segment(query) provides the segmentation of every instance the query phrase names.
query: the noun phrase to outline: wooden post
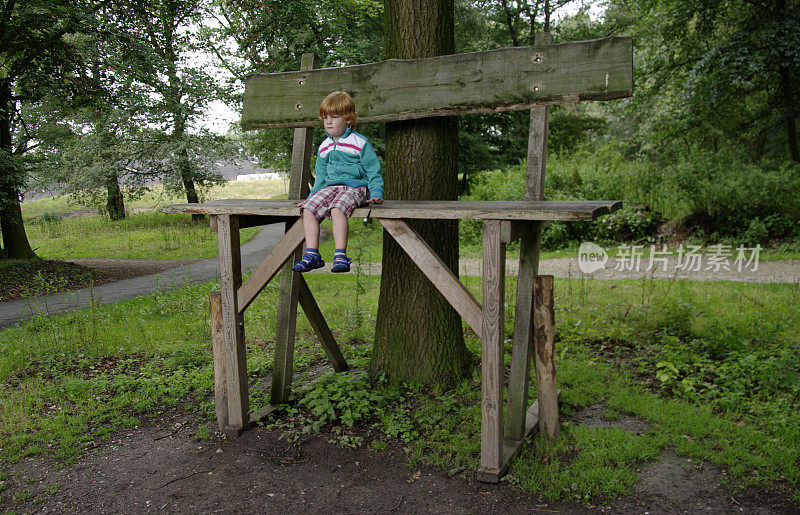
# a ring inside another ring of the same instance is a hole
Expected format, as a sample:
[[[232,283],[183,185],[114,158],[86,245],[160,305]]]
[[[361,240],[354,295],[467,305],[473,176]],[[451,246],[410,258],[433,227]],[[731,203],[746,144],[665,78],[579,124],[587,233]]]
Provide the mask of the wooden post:
[[[525,196],[526,200],[544,200],[544,183],[546,164],[550,106],[532,108],[530,112],[530,127],[528,144],[527,165]],[[553,39],[549,32],[536,33],[534,46],[552,45]],[[542,66],[547,66],[546,61],[542,60]]]
[[[503,403],[504,321],[505,245],[501,241],[501,222],[497,220],[483,220],[483,272],[482,295],[483,299],[482,344],[482,374],[481,463],[479,475],[499,475],[503,462]]]
[[[300,276],[292,271],[293,262],[302,258],[302,248],[298,248],[294,255],[284,266],[281,277],[276,334],[276,342],[270,404],[277,405],[286,402],[289,394],[293,367],[293,354],[296,331],[297,304],[300,293]],[[288,195],[290,199],[300,199],[306,197],[309,191],[310,163],[312,149],[313,129],[309,128],[295,129],[290,170],[290,181]],[[308,53],[301,56],[301,70],[310,70],[316,67],[317,60],[314,54]],[[305,81],[298,81],[297,88],[305,87]],[[305,106],[306,109],[315,109],[319,106]]]
[[[507,406],[506,437],[511,440],[519,440],[524,437],[531,355],[536,332],[532,324],[533,314],[534,284],[538,269],[541,230],[529,230],[524,233],[521,239],[520,262],[518,274],[517,297],[515,316],[515,328]],[[549,106],[531,108],[525,192],[524,196],[525,200],[543,200],[544,196],[549,116]],[[536,35],[535,46],[552,45],[552,38],[547,31]],[[537,363],[537,378],[540,373]]]
[[[224,342],[225,346],[225,365],[227,386],[228,422],[229,429],[242,430],[248,422],[249,403],[243,318],[237,308],[237,291],[242,283],[238,217],[234,215],[217,215],[218,238],[221,284],[220,294]]]
[[[554,356],[555,352],[554,345],[555,337],[553,276],[536,276],[534,292],[535,300],[534,322],[535,330],[535,354],[539,409],[540,433],[551,441],[557,440],[559,436],[558,405],[558,397]]]
[[[219,430],[223,431],[228,428],[229,423],[228,414],[227,389],[226,366],[226,359],[222,313],[221,295],[219,291],[209,293],[209,302],[214,372],[214,385],[216,416]]]

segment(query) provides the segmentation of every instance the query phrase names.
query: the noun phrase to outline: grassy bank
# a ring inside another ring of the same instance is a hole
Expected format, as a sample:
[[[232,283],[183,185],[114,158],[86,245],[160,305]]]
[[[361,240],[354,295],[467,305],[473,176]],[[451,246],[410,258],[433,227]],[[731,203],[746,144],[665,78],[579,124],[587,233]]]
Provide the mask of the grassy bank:
[[[115,258],[141,259],[145,258],[172,259],[207,258],[217,256],[217,238],[209,231],[207,222],[194,222],[189,215],[161,214],[157,209],[168,204],[185,203],[185,197],[165,191],[162,186],[155,186],[142,197],[127,203],[128,216],[122,221],[112,221],[63,196],[22,203],[22,209],[29,240],[38,256],[46,259]],[[283,196],[283,181],[242,181],[213,187],[205,193],[205,200],[232,198],[278,198]],[[258,232],[256,228],[242,230],[242,242],[246,242]]]
[[[549,497],[587,502],[631,492],[636,466],[668,448],[690,458],[715,463],[728,469],[737,482],[787,489],[800,504],[800,418],[796,410],[800,395],[797,377],[800,370],[800,315],[796,312],[799,286],[693,282],[556,280],[558,379],[562,392],[562,440],[552,446],[535,437],[512,467],[510,480]],[[4,461],[47,452],[63,461],[73,460],[90,444],[122,427],[134,425],[166,404],[184,403],[203,417],[197,435],[206,436],[213,425],[212,378],[206,296],[217,284],[208,283],[41,320],[0,331],[0,455]],[[477,466],[479,458],[480,388],[477,372],[457,390],[444,392],[382,381],[373,385],[359,372],[328,377],[294,395],[294,404],[275,421],[288,436],[320,431],[341,445],[359,445],[369,433],[377,450],[399,439],[406,446],[411,463],[427,462],[444,468]],[[348,360],[358,371],[368,364],[380,277],[311,275],[308,280]],[[270,285],[246,313],[251,403],[254,408],[267,403],[263,378],[271,368],[277,301],[277,282]],[[570,416],[585,406],[605,405],[610,417],[626,413],[643,419],[650,428],[640,434],[611,428],[590,429],[569,423]],[[324,362],[324,355],[305,319],[300,316],[294,367],[300,373]],[[480,341],[467,329],[467,346],[478,361]],[[481,285],[476,277],[464,281],[478,299]],[[508,303],[513,306],[514,284],[508,281]],[[509,338],[514,326],[509,317],[505,330]]]

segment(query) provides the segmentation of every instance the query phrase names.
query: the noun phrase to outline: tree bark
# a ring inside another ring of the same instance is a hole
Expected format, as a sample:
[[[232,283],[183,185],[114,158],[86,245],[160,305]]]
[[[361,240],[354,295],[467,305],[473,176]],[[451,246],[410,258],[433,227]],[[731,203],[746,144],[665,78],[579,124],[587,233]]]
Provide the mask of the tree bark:
[[[25,259],[37,257],[31,248],[25,231],[19,198],[19,188],[16,173],[11,164],[12,150],[11,118],[13,111],[13,103],[11,87],[7,81],[0,81],[0,168],[0,211],[0,229],[2,233],[4,257],[15,259]]]
[[[125,211],[124,200],[118,179],[118,173],[111,171],[106,179],[107,201],[106,207],[109,217],[113,221],[123,220],[126,215]]]
[[[796,108],[795,103],[792,98],[793,89],[792,89],[790,73],[787,67],[783,66],[780,69],[780,73],[783,98],[784,96],[786,126],[787,136],[791,159],[800,164],[800,146],[798,143],[798,138],[796,122]]]
[[[186,135],[186,118],[182,101],[183,93],[177,71],[178,55],[175,49],[175,37],[177,28],[171,24],[175,23],[177,12],[170,11],[165,31],[165,55],[167,62],[167,74],[169,82],[169,103],[172,109],[173,123],[173,140],[180,148],[178,152],[178,172],[185,190],[187,203],[199,203],[199,197],[194,182],[188,152],[184,144]],[[205,216],[195,214],[191,216],[195,222],[204,220]]]
[[[383,268],[374,349],[369,369],[373,377],[385,373],[392,379],[449,386],[456,384],[466,376],[470,363],[470,357],[464,344],[461,318],[390,236],[384,232],[383,247]],[[457,196],[457,117],[441,117],[390,123],[386,125],[386,197],[390,199],[429,200],[455,200]],[[454,47],[453,0],[389,0],[386,4],[386,42],[388,58],[421,58],[452,53]],[[411,224],[453,271],[458,274],[458,223],[454,221],[418,221]]]

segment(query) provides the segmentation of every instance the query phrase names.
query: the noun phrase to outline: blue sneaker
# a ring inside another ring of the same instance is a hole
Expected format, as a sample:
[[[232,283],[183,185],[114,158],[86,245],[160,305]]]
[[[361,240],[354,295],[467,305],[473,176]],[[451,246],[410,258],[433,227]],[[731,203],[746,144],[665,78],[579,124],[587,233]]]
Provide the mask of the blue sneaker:
[[[350,267],[351,261],[346,255],[342,254],[336,254],[334,258],[333,265],[330,272],[337,273],[349,272],[351,268]]]
[[[306,252],[304,256],[301,261],[296,262],[293,266],[294,271],[302,273],[306,272],[323,267],[325,264],[320,255]]]

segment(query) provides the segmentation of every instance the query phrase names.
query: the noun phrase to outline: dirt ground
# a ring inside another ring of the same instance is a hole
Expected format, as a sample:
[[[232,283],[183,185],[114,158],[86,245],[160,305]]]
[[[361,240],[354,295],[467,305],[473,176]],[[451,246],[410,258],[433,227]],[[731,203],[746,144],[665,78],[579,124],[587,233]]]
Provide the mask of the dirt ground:
[[[118,432],[108,441],[89,447],[80,460],[63,468],[45,458],[32,458],[3,467],[2,511],[24,513],[133,513],[162,511],[179,513],[294,512],[350,513],[355,512],[421,512],[670,513],[798,513],[797,509],[775,492],[748,490],[732,493],[725,471],[707,463],[695,463],[669,451],[638,469],[641,478],[630,498],[608,499],[596,504],[549,502],[505,482],[493,486],[475,481],[471,470],[444,471],[428,467],[409,469],[402,447],[377,452],[368,444],[355,449],[341,448],[327,442],[324,436],[317,436],[289,445],[275,429],[255,428],[238,437],[197,439],[197,416],[177,410],[168,411],[141,426]],[[595,405],[578,412],[571,422],[592,427],[617,427],[633,431],[647,431],[647,423],[627,415],[611,421],[603,417],[604,405]]]

